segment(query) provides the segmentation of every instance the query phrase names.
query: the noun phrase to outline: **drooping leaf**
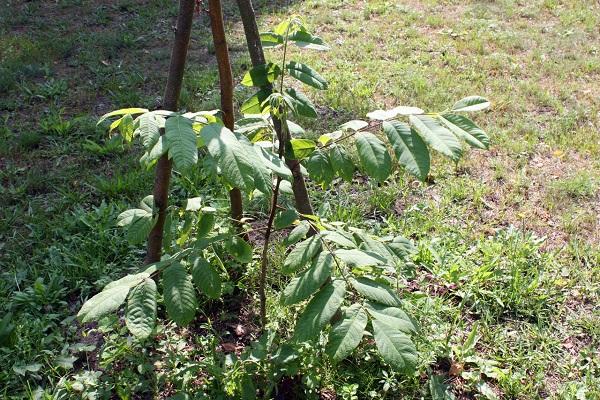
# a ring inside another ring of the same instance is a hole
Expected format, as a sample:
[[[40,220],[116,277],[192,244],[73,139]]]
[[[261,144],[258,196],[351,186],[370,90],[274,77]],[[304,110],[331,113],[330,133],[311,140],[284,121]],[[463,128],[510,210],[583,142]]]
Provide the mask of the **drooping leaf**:
[[[453,105],[452,110],[456,112],[470,112],[483,110],[489,107],[491,104],[488,100],[482,97],[478,96],[470,96],[460,100]]]
[[[265,89],[261,89],[253,95],[246,100],[242,105],[240,109],[240,112],[245,115],[252,114],[261,114],[267,110],[263,110],[262,104],[267,100],[270,94],[271,94],[269,90]]]
[[[279,66],[273,63],[269,63],[256,66],[246,72],[241,82],[242,85],[247,86],[262,87],[274,82],[277,78],[281,72],[281,70]]]
[[[198,220],[197,227],[197,237],[202,238],[206,237],[213,229],[215,224],[215,216],[214,212],[203,212],[200,216]]]
[[[456,161],[462,156],[462,148],[456,136],[432,117],[427,115],[411,116],[409,118],[411,124],[422,139],[433,148],[443,154],[455,161]]]
[[[371,322],[373,327],[375,340],[378,350],[384,360],[396,369],[405,372],[411,372],[415,368],[417,361],[417,352],[415,347],[409,336],[402,332],[379,320],[376,319]]]
[[[285,246],[290,246],[305,238],[306,235],[310,229],[310,224],[306,221],[301,221],[290,233],[285,239],[284,242]]]
[[[319,149],[315,149],[309,157],[306,162],[306,167],[308,171],[310,178],[320,185],[324,186],[328,186],[334,178],[334,171],[329,160],[329,158],[325,152]]]
[[[276,47],[283,44],[284,42],[284,38],[282,35],[272,32],[263,32],[265,33],[260,33],[260,37],[263,49],[264,48],[271,48]]]
[[[234,132],[241,135],[245,135],[253,142],[260,140],[260,136],[257,137],[258,133],[265,131],[269,129],[269,125],[267,121],[261,116],[250,116],[248,117],[242,118],[236,121],[235,126]]]
[[[164,301],[168,315],[178,326],[184,326],[190,323],[194,319],[197,307],[197,303],[196,294],[191,279],[183,265],[177,261],[163,271]]]
[[[127,308],[125,318],[126,326],[133,335],[141,339],[149,337],[155,327],[157,312],[157,290],[155,281],[150,278],[145,278],[141,283],[134,287],[129,295]]]
[[[125,114],[121,119],[119,126],[119,131],[121,135],[127,143],[131,142],[134,136],[134,120],[130,114]]]
[[[265,164],[262,157],[257,154],[255,150],[255,146],[244,136],[240,136],[238,139],[242,147],[245,148],[245,153],[252,166],[252,170],[254,185],[258,190],[267,195],[271,195],[273,187],[273,184],[271,171]]]
[[[127,231],[127,237],[130,243],[137,244],[146,240],[156,221],[153,217],[153,213],[143,209],[131,209],[123,212],[117,218],[117,226],[126,227]]]
[[[134,133],[135,135],[139,135],[141,139],[143,145],[146,150],[151,150],[157,142],[159,138],[160,134],[160,123],[158,119],[160,118],[164,121],[162,121],[163,126],[166,122],[163,117],[156,115],[153,113],[146,113],[141,115],[138,119],[138,126]]]
[[[335,173],[339,176],[346,181],[350,182],[353,178],[355,167],[350,156],[343,147],[336,145],[332,145],[329,153],[329,157],[331,165]]]
[[[300,136],[303,136],[305,133],[304,129],[301,126],[296,123],[289,120],[287,122],[286,120],[288,130],[292,138]]]
[[[417,328],[409,316],[400,308],[374,302],[367,302],[367,310],[372,317],[385,323],[395,329],[408,333],[416,332]]]
[[[451,114],[445,114],[440,116],[440,120],[457,136],[463,139],[473,147],[484,149],[489,149],[489,138],[485,132],[469,119],[461,115]]]
[[[397,121],[383,121],[383,128],[394,150],[398,162],[410,173],[422,181],[426,180],[430,167],[430,158],[429,151],[426,145],[416,132],[410,128],[407,124]]]
[[[271,152],[266,150],[260,146],[256,145],[254,147],[255,151],[265,166],[276,174],[284,179],[290,180],[293,178],[291,170],[287,166],[283,160],[276,155]]]
[[[354,304],[346,309],[342,318],[333,328],[330,333],[326,349],[327,354],[337,362],[347,357],[359,344],[362,339],[368,320],[367,314],[361,304]]]
[[[285,95],[287,96],[294,106],[295,113],[300,116],[311,118],[317,118],[317,113],[315,108],[311,101],[301,92],[297,91],[293,88],[289,88],[285,90]]]
[[[334,280],[319,290],[319,291],[310,301],[296,323],[294,338],[299,342],[304,342],[312,339],[316,337],[324,326],[329,322],[342,304],[346,290],[346,283],[342,280]]]
[[[365,277],[353,279],[351,281],[352,286],[363,296],[369,299],[385,305],[397,307],[401,305],[401,300],[393,289],[388,286]]]
[[[198,157],[198,152],[196,144],[196,134],[193,128],[193,121],[182,116],[176,115],[167,119],[165,123],[165,138],[167,142],[169,158],[173,160],[175,167],[179,169],[186,169],[197,163]]]
[[[333,256],[329,253],[322,253],[314,259],[310,268],[303,272],[298,276],[292,279],[283,292],[282,299],[283,305],[288,305],[295,304],[307,298],[318,290],[325,281],[331,276],[333,260]]]
[[[125,285],[120,285],[102,291],[91,298],[84,303],[77,316],[82,323],[96,321],[107,314],[117,310],[126,299],[130,289],[130,287]]]
[[[303,268],[310,263],[317,253],[321,252],[322,245],[317,235],[315,235],[301,242],[292,249],[286,258],[283,265],[282,270],[283,273],[288,274],[295,272]]]
[[[320,37],[311,34],[305,31],[299,30],[289,35],[288,40],[292,42],[297,46],[301,48],[322,51],[326,51],[330,49]]]
[[[370,253],[357,249],[339,249],[335,251],[335,255],[339,258],[345,263],[353,267],[373,266],[378,265],[383,265],[384,262],[381,258],[374,254]]]
[[[203,258],[201,257],[197,257],[192,268],[192,276],[195,285],[210,298],[215,299],[219,298],[221,294],[222,282],[221,278],[215,267]]]
[[[316,144],[314,141],[307,139],[291,139],[288,146],[286,146],[286,158],[290,159],[301,160],[311,155],[316,148]]]
[[[274,221],[274,225],[275,229],[282,229],[291,225],[298,220],[299,216],[295,209],[288,209],[278,213]]]
[[[368,132],[364,132],[356,135],[356,146],[358,151],[358,155],[362,166],[367,174],[379,182],[385,181],[391,172],[391,159],[385,144],[374,135]]]
[[[229,239],[225,241],[225,248],[234,259],[241,263],[248,263],[252,261],[252,257],[253,253],[252,248],[246,241],[237,235],[232,235]]]
[[[107,290],[112,289],[119,286],[126,287],[130,289],[134,287],[150,276],[150,273],[144,271],[144,272],[134,274],[130,274],[109,283],[102,290]]]
[[[293,61],[291,61],[286,65],[289,75],[310,86],[320,90],[325,90],[328,86],[327,81],[319,74],[313,69],[307,65]]]
[[[124,115],[130,115],[141,114],[149,112],[149,110],[142,108],[124,108],[126,109],[121,109],[113,111],[103,115],[99,120],[97,124],[100,124],[110,117]]]
[[[140,160],[140,163],[149,167],[155,163],[161,156],[167,153],[168,149],[166,140],[164,136],[160,136],[157,140],[153,147],[142,156]]]

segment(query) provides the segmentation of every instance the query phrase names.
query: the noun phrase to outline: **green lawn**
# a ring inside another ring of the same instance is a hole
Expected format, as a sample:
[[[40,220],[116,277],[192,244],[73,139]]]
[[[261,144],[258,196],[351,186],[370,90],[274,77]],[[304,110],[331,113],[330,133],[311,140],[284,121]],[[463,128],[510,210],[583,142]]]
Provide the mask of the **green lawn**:
[[[402,234],[415,240],[419,249],[413,264],[404,273],[402,296],[420,324],[418,372],[406,377],[381,364],[372,348],[363,345],[350,359],[333,368],[309,350],[303,360],[304,386],[318,398],[359,399],[430,399],[432,376],[446,383],[457,398],[600,399],[600,3],[586,0],[479,1],[475,0],[309,1],[260,1],[260,28],[270,28],[286,16],[297,13],[333,48],[327,53],[297,52],[292,56],[313,66],[330,82],[328,91],[309,93],[323,117],[302,122],[315,137],[375,109],[406,105],[441,111],[466,95],[479,94],[491,100],[492,109],[473,118],[491,135],[492,147],[489,152],[469,151],[457,166],[440,157],[434,159],[431,179],[423,185],[399,170],[381,187],[363,180],[355,185],[340,184],[325,192],[313,187],[315,208],[321,217],[385,234]],[[82,328],[74,318],[83,301],[111,281],[139,268],[144,252],[143,246],[131,246],[115,224],[116,216],[151,192],[153,176],[136,162],[140,151],[117,143],[95,124],[100,114],[124,106],[156,107],[160,102],[167,69],[177,2],[129,0],[107,1],[67,0],[22,2],[6,0],[0,14],[0,318],[12,312],[13,335],[0,348],[0,398],[121,398],[126,399],[167,398],[181,391],[208,399],[232,391],[240,371],[218,367],[229,343],[247,344],[256,332],[256,265],[252,264],[245,275],[243,315],[207,312],[189,330],[163,322],[155,339],[144,345],[131,339],[118,316]],[[217,74],[206,14],[196,17],[181,107],[192,111],[218,108]],[[206,189],[204,176],[174,177],[174,192],[182,198],[203,195],[224,214],[227,201],[225,190]],[[225,4],[235,76],[239,81],[249,63],[241,26],[232,0]],[[285,336],[297,310],[281,307],[275,293],[287,278],[273,274],[268,311],[272,327]],[[255,199],[246,202],[251,216],[264,219],[264,204]],[[241,323],[249,333],[236,343],[235,326]],[[272,257],[282,259],[284,248],[279,244]],[[249,92],[239,89],[236,96],[240,103]]]

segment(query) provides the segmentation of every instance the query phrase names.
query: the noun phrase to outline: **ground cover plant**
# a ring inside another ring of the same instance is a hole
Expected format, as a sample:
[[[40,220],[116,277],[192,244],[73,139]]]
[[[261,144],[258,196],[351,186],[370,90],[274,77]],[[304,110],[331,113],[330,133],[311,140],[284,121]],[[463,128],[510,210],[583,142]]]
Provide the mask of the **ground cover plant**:
[[[477,93],[493,101],[492,111],[475,117],[491,136],[489,152],[469,151],[457,165],[432,154],[432,169],[425,184],[399,169],[380,184],[358,172],[350,183],[327,185],[329,190],[317,190],[324,182],[307,181],[316,218],[311,224],[342,235],[362,249],[366,238],[390,245],[397,236],[409,238],[415,247],[403,259],[393,287],[419,333],[411,336],[418,354],[412,373],[403,372],[382,360],[371,330],[351,356],[331,367],[325,340],[321,346],[297,346],[292,355],[282,339],[294,335],[294,321],[306,307],[282,304],[280,292],[297,281],[279,273],[267,275],[266,293],[267,335],[261,335],[258,288],[260,257],[245,263],[228,257],[225,239],[206,254],[210,262],[224,257],[219,300],[202,294],[195,321],[185,328],[169,322],[167,306],[159,296],[155,333],[141,342],[129,334],[126,312],[110,314],[91,325],[79,325],[75,319],[81,305],[113,280],[138,271],[146,251],[131,232],[115,225],[119,215],[152,191],[153,173],[139,165],[140,146],[106,135],[106,126],[95,127],[99,115],[121,107],[157,108],[156,93],[161,93],[170,51],[163,38],[171,37],[176,8],[148,2],[91,3],[87,2],[15,3],[3,10],[2,91],[2,174],[0,354],[4,367],[0,372],[0,395],[9,398],[171,397],[181,393],[212,398],[248,394],[251,382],[280,398],[292,398],[283,388],[296,387],[295,392],[325,398],[596,398],[598,394],[598,113],[598,6],[564,2],[496,3],[447,2],[300,2],[292,4],[258,5],[260,29],[272,27],[291,14],[302,14],[306,25],[329,45],[330,51],[317,53],[290,48],[289,58],[312,66],[327,81],[328,90],[305,90],[320,118],[295,120],[313,142],[348,121],[363,118],[374,109],[390,110],[400,105],[419,106],[427,110],[443,110],[458,99]],[[214,231],[236,237],[230,229],[228,192],[214,188],[221,178],[209,165],[173,176],[169,254],[190,243],[189,228],[214,215]],[[190,53],[180,105],[187,111],[220,109],[216,72],[208,16],[202,11],[195,16]],[[236,82],[241,82],[249,67],[236,6],[225,3],[224,8]],[[248,242],[260,245],[269,215],[268,196],[257,192],[246,200]],[[285,223],[279,218],[269,252],[270,271],[286,266]],[[279,215],[295,206],[292,188],[282,187]],[[238,86],[235,93],[238,108],[254,91]],[[241,278],[231,282],[224,270],[241,271]],[[361,324],[363,313],[355,309],[345,311]],[[267,51],[268,61],[278,60],[280,49]],[[375,278],[372,266],[359,274]],[[334,254],[345,245],[329,244]],[[83,19],[72,20],[74,9]]]

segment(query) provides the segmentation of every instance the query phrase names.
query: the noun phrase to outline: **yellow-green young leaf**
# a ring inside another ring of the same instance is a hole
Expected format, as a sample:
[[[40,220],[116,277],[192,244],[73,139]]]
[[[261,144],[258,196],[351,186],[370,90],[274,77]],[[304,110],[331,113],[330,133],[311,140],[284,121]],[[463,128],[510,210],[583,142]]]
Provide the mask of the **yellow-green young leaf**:
[[[260,37],[262,45],[265,48],[271,48],[276,47],[284,43],[284,39],[282,35],[272,32],[263,32],[265,33],[260,33]]]
[[[307,298],[317,291],[326,280],[331,277],[333,257],[330,253],[321,253],[312,263],[311,267],[293,279],[285,288],[282,297],[282,301],[284,305],[288,305],[295,304]]]
[[[410,128],[407,124],[397,121],[383,121],[383,129],[387,137],[393,148],[396,157],[399,163],[410,173],[422,181],[426,179],[430,169],[430,158],[429,151],[425,143],[414,130]]]
[[[379,320],[375,319],[371,321],[373,328],[376,345],[379,352],[383,359],[395,369],[408,373],[413,371],[417,362],[417,352],[415,347],[409,336],[403,332]]]
[[[490,106],[490,102],[486,99],[482,97],[478,96],[471,96],[464,98],[454,104],[451,111],[460,112],[470,112],[484,110]]]
[[[193,124],[192,120],[177,115],[167,119],[165,123],[165,138],[167,142],[168,152],[169,158],[173,160],[176,168],[181,169],[186,169],[196,164],[198,159],[198,153],[196,143],[196,135],[192,126]]]
[[[130,209],[120,214],[117,218],[117,226],[126,227],[128,240],[133,244],[137,244],[143,242],[147,237],[154,226],[156,221],[152,213],[144,209]]]
[[[355,267],[373,266],[378,265],[383,265],[384,261],[377,255],[372,253],[368,253],[364,251],[357,249],[339,249],[335,251],[335,256],[342,260],[342,261],[350,266]]]
[[[329,157],[331,165],[335,173],[340,177],[346,181],[350,182],[353,178],[355,167],[350,156],[343,147],[337,145],[333,145],[329,153]]]
[[[269,97],[270,91],[266,89],[261,89],[256,93],[246,100],[241,106],[240,111],[243,115],[254,114],[261,114],[266,111],[262,105]]]
[[[305,31],[299,30],[288,36],[288,40],[295,44],[297,46],[304,49],[309,49],[321,51],[326,51],[330,49],[320,37],[311,34]]]
[[[91,298],[84,303],[77,316],[82,323],[93,321],[96,321],[107,314],[117,310],[125,300],[130,289],[129,285],[118,285],[102,291]]]
[[[416,332],[417,328],[409,316],[401,309],[374,302],[367,302],[367,309],[369,313],[373,318],[385,323],[390,326],[403,332],[409,333]]]
[[[351,279],[351,283],[358,293],[369,299],[385,305],[397,307],[401,305],[401,301],[396,293],[393,289],[386,285],[364,277],[355,279]]]
[[[283,265],[282,270],[283,273],[288,274],[293,273],[303,268],[310,263],[315,256],[321,251],[322,247],[320,240],[316,234],[308,239],[301,242],[293,248],[286,258]]]
[[[390,175],[392,166],[391,159],[385,144],[374,135],[367,132],[357,134],[356,143],[358,154],[361,164],[365,172],[379,182],[383,182]]]
[[[484,149],[489,149],[489,138],[485,132],[469,119],[461,115],[451,114],[445,114],[440,117],[440,119],[448,129],[450,129],[455,135],[464,140],[473,147]]]
[[[134,121],[130,113],[122,117],[119,126],[119,130],[121,135],[126,142],[129,143],[132,141],[134,134]]]
[[[279,66],[273,63],[269,63],[256,66],[246,72],[241,82],[242,85],[247,86],[262,87],[274,82],[277,78],[281,72],[281,70]]]
[[[315,108],[311,101],[301,92],[297,91],[293,88],[287,88],[284,95],[294,106],[294,113],[299,116],[310,118],[317,118],[317,113]]]
[[[310,86],[320,90],[325,90],[328,86],[327,81],[319,74],[313,69],[307,65],[293,61],[291,61],[286,65],[289,75]]]
[[[198,257],[194,262],[192,270],[192,274],[195,285],[210,298],[215,299],[219,298],[221,294],[222,284],[221,278],[219,274],[212,264],[211,264],[202,257]]]
[[[316,148],[316,144],[314,141],[307,139],[291,139],[288,146],[286,146],[286,158],[290,159],[301,160],[311,155]]]
[[[415,116],[411,115],[409,118],[411,124],[416,131],[427,144],[439,152],[455,161],[456,161],[462,156],[462,147],[456,136],[432,117],[427,115],[419,115]]]
[[[164,294],[163,292],[164,301],[168,315],[178,326],[184,326],[190,323],[194,319],[197,307],[197,303],[196,294],[190,278],[184,266],[180,263],[176,262],[164,270],[162,274],[163,278]]]
[[[141,283],[134,287],[129,295],[125,319],[126,325],[129,331],[135,336],[141,339],[148,338],[154,329],[156,323],[157,309],[157,291],[156,284],[152,278],[145,278]]]
[[[225,242],[225,248],[234,259],[241,263],[248,263],[252,261],[252,257],[253,253],[252,248],[247,242],[238,236],[232,236],[227,240]]]
[[[334,280],[321,288],[310,301],[296,323],[294,338],[299,342],[303,342],[311,340],[317,337],[322,328],[330,321],[340,307],[343,302],[346,291],[346,283],[342,280]]]
[[[114,116],[128,115],[132,115],[145,113],[149,112],[149,110],[142,108],[128,108],[124,109],[121,109],[113,111],[103,115],[99,120],[97,124],[101,124],[103,122],[107,119]]]
[[[306,162],[306,167],[308,172],[311,179],[317,183],[325,187],[329,185],[333,179],[335,174],[328,157],[326,153],[320,149],[316,149],[309,157]]]
[[[326,349],[326,353],[335,361],[339,361],[347,357],[359,344],[362,339],[364,332],[368,322],[368,317],[362,305],[358,304],[354,304],[346,309],[342,318],[333,328],[330,333]]]

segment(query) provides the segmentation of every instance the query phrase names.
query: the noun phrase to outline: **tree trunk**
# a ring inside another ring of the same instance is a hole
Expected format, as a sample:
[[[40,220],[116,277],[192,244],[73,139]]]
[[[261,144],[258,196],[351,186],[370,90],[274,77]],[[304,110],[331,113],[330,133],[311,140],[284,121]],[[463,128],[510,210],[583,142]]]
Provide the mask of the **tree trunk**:
[[[179,10],[175,34],[175,38],[172,50],[168,77],[162,106],[165,110],[176,111],[178,106],[178,101],[182,85],[186,59],[190,38],[195,5],[195,0],[180,0]],[[164,224],[167,216],[168,198],[172,164],[166,154],[159,159],[156,167],[156,171],[153,194],[155,208],[158,212],[157,220],[148,238],[146,258],[144,262],[148,264],[160,261],[162,253]]]
[[[250,56],[253,66],[262,65],[266,63],[255,14],[251,0],[237,0],[244,29]],[[300,213],[310,215],[314,214],[310,201],[304,178],[302,174],[299,161],[286,159],[286,163],[293,175],[292,189],[293,189],[296,207]],[[281,122],[276,118],[273,119],[275,130],[279,138],[283,132]],[[286,135],[286,142],[290,139],[289,135]],[[269,85],[268,89],[273,89]]]
[[[218,66],[220,82],[221,106],[224,125],[231,130],[234,131],[233,80],[231,66],[225,32],[221,4],[220,0],[209,0],[209,12],[213,39]],[[241,192],[238,188],[233,188],[229,193],[231,208],[231,217],[238,228],[242,230],[243,204]]]

